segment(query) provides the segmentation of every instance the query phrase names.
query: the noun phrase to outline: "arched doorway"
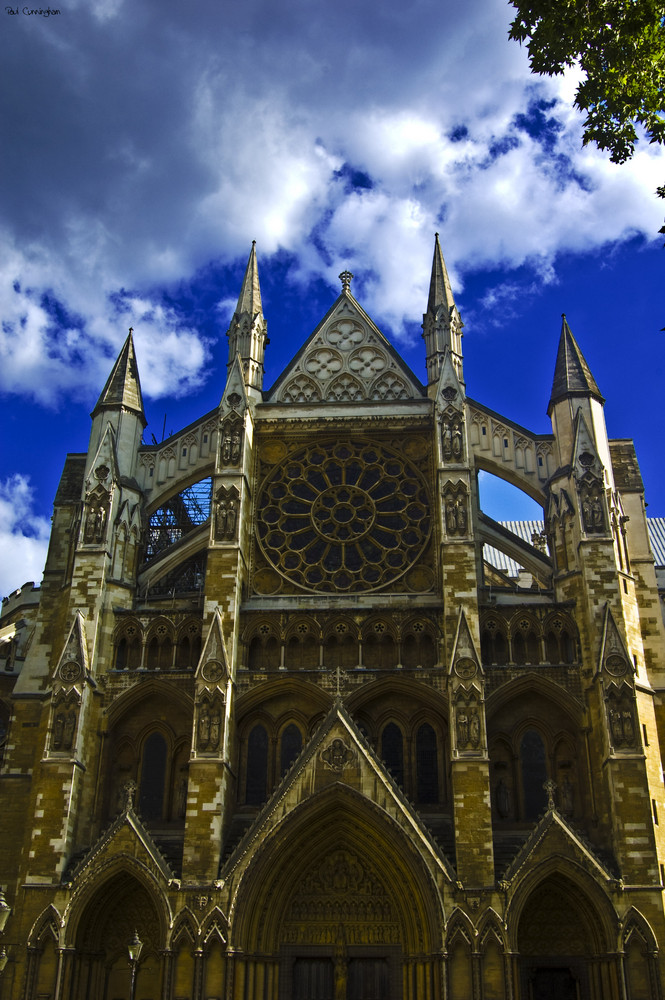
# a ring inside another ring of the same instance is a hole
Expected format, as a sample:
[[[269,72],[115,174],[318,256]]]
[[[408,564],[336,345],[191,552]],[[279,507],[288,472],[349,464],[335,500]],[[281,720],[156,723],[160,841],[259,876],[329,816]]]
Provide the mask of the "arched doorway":
[[[153,894],[139,878],[123,870],[105,881],[89,898],[78,918],[75,936],[75,954],[71,971],[71,984],[69,996],[74,1000],[88,1000],[92,997],[107,1000],[129,996],[131,968],[129,961],[128,946],[136,930],[143,944],[136,976],[135,1000],[153,1000],[161,995],[163,974],[164,922]]]
[[[619,995],[616,962],[608,957],[609,946],[602,916],[584,889],[570,878],[557,873],[547,877],[532,890],[522,908],[517,929],[517,945],[520,956],[520,997],[532,1000],[606,1000]]]
[[[269,1000],[422,1000],[442,995],[440,929],[444,922],[434,882],[423,859],[397,826],[347,786],[333,786],[296,811],[259,850],[243,875],[233,909],[229,943],[235,955],[234,996],[247,1000],[259,995]]]

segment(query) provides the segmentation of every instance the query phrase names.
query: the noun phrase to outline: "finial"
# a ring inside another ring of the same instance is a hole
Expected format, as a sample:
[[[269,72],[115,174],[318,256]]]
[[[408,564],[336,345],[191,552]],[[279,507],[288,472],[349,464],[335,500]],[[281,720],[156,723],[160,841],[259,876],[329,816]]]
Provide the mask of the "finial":
[[[354,276],[350,271],[345,270],[339,274],[339,278],[342,283],[342,288],[343,292],[348,292],[350,289],[350,284]]]
[[[129,334],[132,335],[134,331],[133,332],[133,327],[130,326],[129,330]]]
[[[256,244],[256,240],[252,240],[252,246],[254,247]]]

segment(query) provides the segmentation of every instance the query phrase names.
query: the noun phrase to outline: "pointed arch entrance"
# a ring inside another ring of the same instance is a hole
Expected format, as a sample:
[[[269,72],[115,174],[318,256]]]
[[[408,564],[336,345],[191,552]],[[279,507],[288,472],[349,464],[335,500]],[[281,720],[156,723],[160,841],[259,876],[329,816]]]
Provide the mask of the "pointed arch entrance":
[[[260,995],[268,1000],[427,1000],[441,995],[440,938],[443,916],[432,872],[399,827],[357,793],[341,785],[332,787],[293,812],[260,847],[245,870],[231,912],[230,942],[235,955],[234,996],[244,1000]]]
[[[71,930],[73,938],[72,964],[68,972],[69,992],[62,993],[74,1000],[88,1000],[93,997],[103,1000],[111,1000],[129,995],[131,969],[128,958],[128,945],[136,930],[143,944],[136,977],[135,1000],[151,1000],[162,995],[163,975],[163,955],[167,918],[162,902],[141,878],[130,871],[117,870],[92,891],[76,917],[76,927]]]
[[[597,886],[584,885],[567,874],[552,872],[533,887],[521,907],[517,925],[517,950],[520,955],[519,966],[520,996],[532,1000],[612,1000],[621,996],[616,956],[610,956],[615,938],[608,901],[603,898]]]

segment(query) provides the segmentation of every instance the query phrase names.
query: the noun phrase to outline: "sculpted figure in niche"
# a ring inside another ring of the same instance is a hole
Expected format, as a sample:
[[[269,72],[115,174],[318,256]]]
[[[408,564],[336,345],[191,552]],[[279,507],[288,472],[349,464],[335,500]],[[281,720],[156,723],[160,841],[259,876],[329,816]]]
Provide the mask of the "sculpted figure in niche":
[[[228,504],[227,517],[226,538],[231,540],[235,538],[237,517],[237,502],[231,499]]]
[[[233,497],[217,496],[215,503],[215,539],[219,541],[224,541],[233,540],[236,534],[236,530],[238,509],[238,502]]]
[[[225,465],[238,464],[240,458],[241,446],[241,434],[238,427],[234,428],[228,427],[225,430],[222,446],[222,460]]]
[[[74,710],[70,710],[65,717],[63,734],[62,739],[62,744],[65,749],[72,749],[74,734],[76,726],[76,713]]]
[[[466,499],[462,497],[457,498],[449,497],[446,502],[446,527],[449,535],[465,535],[467,531],[468,520]]]
[[[615,709],[610,709],[609,713],[610,727],[613,742],[617,745],[620,745],[623,741],[623,729],[621,717],[621,712]]]
[[[622,730],[624,741],[629,744],[632,744],[634,740],[634,729],[632,713],[629,709],[622,712]]]
[[[567,773],[561,786],[561,801],[562,811],[565,816],[572,816],[573,812],[573,785]]]
[[[219,744],[221,720],[220,714],[216,712],[211,718],[210,723],[210,739],[208,747],[210,749],[217,749]]]
[[[108,514],[107,504],[103,500],[92,501],[88,508],[85,519],[84,534],[84,542],[89,543],[102,542],[105,535],[106,525]]]
[[[450,421],[446,420],[443,424],[442,429],[442,451],[445,459],[451,459],[453,454],[452,441],[452,430]]]
[[[480,745],[480,737],[481,733],[480,720],[477,711],[474,710],[470,715],[469,724],[469,736],[472,747],[475,749]]]
[[[236,428],[233,433],[231,445],[231,460],[234,464],[238,463],[240,457],[241,437],[239,430]]]
[[[599,485],[591,486],[587,485],[584,489],[581,497],[582,515],[584,528],[587,533],[602,533],[605,528],[602,499]]]
[[[203,750],[207,749],[210,740],[211,730],[211,724],[210,717],[207,706],[204,706],[201,711],[198,724],[198,749]]]
[[[65,715],[64,711],[59,711],[56,715],[54,720],[53,739],[53,746],[56,750],[61,749],[63,741],[63,737],[65,725]]]
[[[510,790],[503,778],[500,778],[495,790],[497,809],[500,818],[506,819],[510,816],[511,810],[511,801]]]
[[[458,748],[463,748],[467,746],[469,741],[469,718],[466,711],[458,710],[457,717],[457,736]]]

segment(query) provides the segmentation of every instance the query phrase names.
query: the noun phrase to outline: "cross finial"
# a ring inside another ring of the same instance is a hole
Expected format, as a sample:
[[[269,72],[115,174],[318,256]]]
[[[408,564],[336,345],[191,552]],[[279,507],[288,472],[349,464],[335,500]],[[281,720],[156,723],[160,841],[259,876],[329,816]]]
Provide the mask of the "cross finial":
[[[342,283],[342,288],[343,292],[348,292],[350,289],[350,284],[354,276],[350,271],[345,270],[339,274],[339,278]]]
[[[338,665],[335,670],[336,676],[336,696],[337,698],[341,697],[341,687],[345,674]]]

